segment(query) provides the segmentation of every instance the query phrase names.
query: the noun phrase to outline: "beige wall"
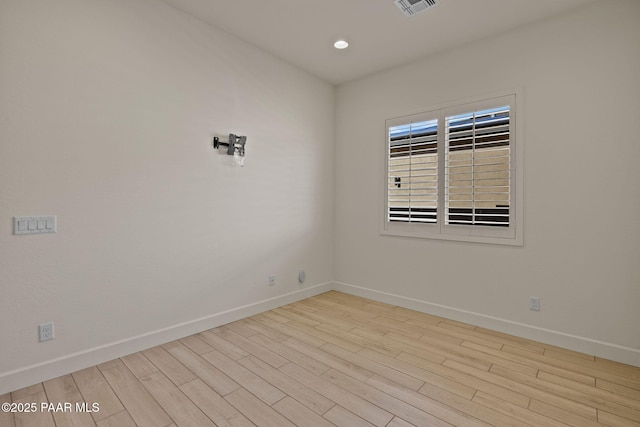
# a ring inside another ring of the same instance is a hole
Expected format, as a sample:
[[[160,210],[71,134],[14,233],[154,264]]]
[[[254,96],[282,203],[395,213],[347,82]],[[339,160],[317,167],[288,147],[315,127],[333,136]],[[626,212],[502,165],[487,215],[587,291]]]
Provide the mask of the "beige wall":
[[[116,351],[134,350],[148,334],[166,340],[172,333],[152,335],[206,317],[332,281],[334,87],[156,0],[1,0],[0,5],[0,388],[6,391],[13,374],[73,356],[66,368],[70,371],[96,360],[92,351],[122,344]],[[231,157],[211,149],[211,136],[233,132],[248,136],[245,168],[231,167]],[[57,214],[58,234],[13,236],[12,216]],[[37,324],[54,320],[56,339],[40,345],[37,341]],[[299,267],[306,268],[307,279],[303,287],[297,280]],[[268,287],[268,274],[276,273],[276,286]],[[47,368],[34,381],[57,372]]]
[[[637,306],[640,299],[640,221],[640,168],[636,167],[640,154],[640,50],[640,2],[633,0],[595,2],[584,8],[511,32],[340,86],[337,97],[336,223],[335,280],[363,294],[398,300],[464,319],[478,320],[505,330],[557,338],[556,342],[592,344],[626,352],[629,361],[640,365],[640,311]],[[388,236],[379,234],[383,203],[385,120],[430,110],[438,106],[515,88],[522,88],[524,97],[522,116],[524,164],[524,214],[524,247],[512,247]],[[529,296],[541,297],[541,312],[528,310]]]

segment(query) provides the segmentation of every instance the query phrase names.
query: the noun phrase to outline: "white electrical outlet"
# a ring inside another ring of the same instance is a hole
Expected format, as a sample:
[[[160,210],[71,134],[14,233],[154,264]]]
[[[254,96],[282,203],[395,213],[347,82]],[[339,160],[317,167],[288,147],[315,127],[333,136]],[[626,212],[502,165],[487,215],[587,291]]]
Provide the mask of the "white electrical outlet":
[[[269,277],[269,286],[274,286],[275,284],[276,277],[275,274],[270,274]]]
[[[38,326],[39,332],[39,341],[42,342],[54,339],[55,335],[54,334],[54,324],[53,322],[49,322],[47,323],[41,324]]]
[[[539,311],[540,311],[540,299],[541,298],[532,296],[531,298],[530,296],[530,310]]]

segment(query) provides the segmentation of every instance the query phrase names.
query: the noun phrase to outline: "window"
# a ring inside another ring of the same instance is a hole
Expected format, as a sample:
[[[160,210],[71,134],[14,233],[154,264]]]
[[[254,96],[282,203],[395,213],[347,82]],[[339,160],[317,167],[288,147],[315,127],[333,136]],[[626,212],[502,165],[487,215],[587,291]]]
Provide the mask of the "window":
[[[517,197],[521,197],[521,179],[516,172],[517,157],[516,132],[516,94],[472,103],[443,108],[424,113],[387,120],[384,224],[381,233],[387,234],[493,243],[522,244],[521,219],[518,208]]]

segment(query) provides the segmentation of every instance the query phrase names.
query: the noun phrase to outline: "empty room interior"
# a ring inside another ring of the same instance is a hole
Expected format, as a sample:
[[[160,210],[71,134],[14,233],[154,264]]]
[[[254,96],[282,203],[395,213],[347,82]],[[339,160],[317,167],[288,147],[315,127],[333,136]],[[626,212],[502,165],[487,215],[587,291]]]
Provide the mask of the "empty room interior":
[[[391,0],[226,2],[203,0],[0,0],[0,426],[423,426],[592,426],[640,426],[640,158],[640,0]]]

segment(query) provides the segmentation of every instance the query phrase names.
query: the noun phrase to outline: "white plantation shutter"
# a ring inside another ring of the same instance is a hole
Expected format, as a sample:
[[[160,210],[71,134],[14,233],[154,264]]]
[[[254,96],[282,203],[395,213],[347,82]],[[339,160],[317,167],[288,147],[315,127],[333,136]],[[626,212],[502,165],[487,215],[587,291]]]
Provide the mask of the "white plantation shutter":
[[[389,128],[388,175],[387,189],[388,193],[388,220],[404,222],[433,223],[437,222],[438,191],[437,120],[428,120]]]
[[[384,186],[385,204],[384,219],[381,230],[383,234],[522,245],[522,216],[516,208],[516,188],[521,195],[521,172],[516,173],[515,95],[508,95],[472,103],[454,106],[419,114],[387,120],[386,169]]]
[[[445,204],[446,224],[509,227],[510,189],[510,106],[472,112],[446,117]]]

